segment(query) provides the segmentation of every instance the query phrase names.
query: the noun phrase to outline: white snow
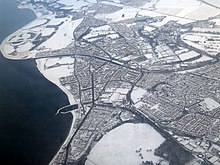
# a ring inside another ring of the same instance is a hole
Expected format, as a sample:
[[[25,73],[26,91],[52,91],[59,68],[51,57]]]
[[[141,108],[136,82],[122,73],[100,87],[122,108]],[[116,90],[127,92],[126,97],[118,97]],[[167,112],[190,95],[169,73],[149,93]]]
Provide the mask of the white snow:
[[[134,106],[137,108],[139,108],[145,105],[145,103],[141,101],[137,102]]]
[[[74,62],[74,58],[70,57],[63,57],[59,58],[51,58],[47,59],[46,63],[45,64],[46,67],[50,67],[55,65],[58,64],[62,64],[60,65],[65,64],[73,64]]]
[[[171,20],[177,21],[180,19],[178,17],[172,16],[167,16],[160,22],[151,23],[151,25],[153,25],[157,27],[160,27],[164,25],[170,21]]]
[[[119,0],[110,0],[113,2],[117,3],[121,3],[121,1]]]
[[[220,28],[199,28],[195,27],[194,26],[193,31],[206,32],[214,33],[219,32],[220,32]]]
[[[204,0],[204,1],[214,5],[215,6],[216,6],[220,7],[220,1],[212,0]]]
[[[135,103],[139,101],[140,101],[141,97],[142,99],[143,97],[147,92],[146,90],[141,88],[135,87],[132,92],[131,94],[131,98],[133,101]]]
[[[117,34],[110,34],[105,37],[108,37],[112,39],[113,39],[119,38],[119,35]]]
[[[135,18],[136,14],[141,10],[136,8],[130,7],[124,7],[124,8],[116,12],[109,14],[98,14],[94,17],[97,19],[103,19],[107,21],[114,22],[116,22],[132,18]],[[124,14],[124,18],[123,16]]]
[[[58,0],[57,2],[61,4],[63,4],[67,6],[70,5],[74,5],[76,2],[77,4],[77,0]],[[83,3],[85,2],[83,1],[79,0],[81,1],[78,1],[78,2]]]
[[[31,42],[27,42],[23,44],[17,47],[19,48],[16,49],[18,53],[23,52],[29,51],[32,47],[33,45]]]
[[[189,6],[187,7],[182,9],[181,12],[178,13],[177,16],[182,17],[186,17],[187,19],[187,15],[197,10],[199,6],[195,7]]]
[[[73,69],[69,69],[68,66],[69,65],[65,65],[48,69],[45,69],[44,66],[48,60],[49,59],[37,59],[36,61],[38,70],[43,74],[45,78],[46,78],[50,81],[58,86],[63,92],[67,94],[70,104],[76,104],[77,102],[72,94],[68,89],[61,85],[60,81],[59,80],[60,77],[64,77],[67,76],[72,75]]]
[[[44,24],[48,21],[44,18],[40,18],[36,19],[24,27],[23,29],[30,29],[36,26],[39,26]]]
[[[144,4],[142,8],[146,8],[144,9],[148,8],[151,8],[153,4],[155,4],[157,0],[152,0],[150,1],[145,3],[145,6]]]
[[[155,30],[155,28],[150,26],[146,26],[148,25],[144,26],[144,30],[149,31],[147,32],[152,32],[150,31]]]
[[[215,8],[205,4],[201,4],[199,8],[190,14],[187,15],[187,18],[195,20],[200,20],[209,19],[207,18],[211,17],[215,16],[219,14],[219,9]]]
[[[185,24],[194,22],[194,20],[188,19],[181,19],[176,23]]]
[[[60,77],[64,77],[72,75],[73,69],[69,69],[68,66],[63,66],[65,65],[57,67],[56,67],[44,70],[44,76],[51,80],[55,80],[52,82],[60,83],[59,80]]]
[[[103,4],[115,6],[122,7],[125,5],[119,4],[120,2],[119,3],[115,2],[105,1],[100,2]]]
[[[113,93],[110,99],[109,100],[110,103],[115,102],[117,102],[119,100],[120,94],[118,93]]]
[[[62,22],[66,21],[68,19],[64,18],[55,18],[55,15],[54,17],[50,19],[50,21],[46,24],[49,25],[58,25]]]
[[[2,53],[5,54],[5,53],[8,54],[12,53],[15,49],[14,48],[14,47],[9,44],[5,44],[0,48],[2,49]]]
[[[88,158],[85,164],[88,165],[98,164],[103,165],[137,165],[142,163],[142,161],[153,161],[155,165],[161,158],[154,155],[154,150],[165,140],[154,128],[147,124],[139,124],[127,123],[116,128],[105,135],[94,147],[91,151],[87,158]],[[139,154],[143,154],[143,159],[140,158]],[[139,150],[141,152],[135,152]]]
[[[83,7],[85,7],[91,4],[97,3],[97,1],[95,0],[58,0],[57,2],[61,4],[64,4],[66,8],[67,7],[70,7],[74,10],[79,10]]]
[[[219,35],[218,34],[202,33],[189,33],[181,36],[184,42],[187,43],[187,44],[202,50],[206,51],[210,54],[212,55],[216,55],[219,51],[220,50],[219,43],[220,43],[218,39],[219,39]],[[209,40],[209,39],[213,39],[214,41]]]
[[[220,107],[220,104],[211,98],[204,98],[204,101],[199,104],[201,104],[208,108],[208,110],[212,111],[213,110],[219,107]]]
[[[159,1],[155,0],[150,1],[152,2],[148,2],[141,8],[144,9],[150,9],[154,8],[156,13],[157,12],[161,15],[172,16],[180,19],[179,22],[180,23],[182,24],[191,22],[194,20],[201,20],[206,19],[210,17],[215,16],[218,14],[219,14],[219,9],[216,8],[200,2],[201,1],[195,0],[168,0],[170,1],[162,0]],[[215,0],[211,0],[214,4],[218,6],[219,5],[213,2]],[[144,11],[142,12],[152,12],[150,11],[142,10]],[[171,16],[170,20],[174,19]],[[208,1],[210,0],[206,0]],[[182,16],[182,20],[181,18]]]
[[[190,52],[183,53],[179,55],[179,57],[182,61],[186,60],[199,56],[199,53],[198,53],[194,51],[188,51]]]
[[[192,63],[197,63],[207,61],[214,59],[213,58],[206,56],[202,56],[202,57],[196,60],[192,61]]]
[[[42,36],[49,36],[50,35],[55,31],[54,28],[44,28],[42,32]]]
[[[213,20],[209,20],[215,22],[215,25],[220,25],[220,19],[211,19]]]
[[[138,12],[139,15],[144,16],[150,16],[153,17],[159,16],[163,15],[156,12],[147,10],[140,10],[142,11]]]
[[[97,36],[102,35],[107,35],[107,37],[109,37],[113,39],[117,38],[118,36],[119,38],[119,35],[115,33],[109,25],[103,25],[105,26],[101,26],[96,28],[91,28],[91,32],[82,38],[89,40],[90,41],[94,41],[100,38],[100,37]],[[92,37],[97,37],[95,38]]]
[[[202,33],[195,34],[189,33],[190,34],[183,35],[183,39],[184,39],[195,42],[195,41],[199,41],[203,42],[207,39],[206,38]]]
[[[92,3],[97,3],[97,0],[86,0],[87,2]]]
[[[159,2],[158,0],[158,4],[157,2],[156,8],[181,8],[192,7],[196,7],[200,6],[200,2],[196,0],[160,0]]]
[[[31,29],[30,31],[34,33],[39,33],[43,30],[42,29],[43,26],[39,27],[36,27]]]
[[[129,89],[123,88],[117,88],[115,92],[117,92],[124,95],[128,93]]]
[[[59,28],[53,36],[44,42],[40,45],[40,48],[44,48],[42,47],[48,48],[52,50],[58,50],[66,47],[72,43],[74,39],[73,32],[77,26],[81,23],[83,19],[80,19],[72,21],[72,17],[68,18],[68,21],[64,22]]]

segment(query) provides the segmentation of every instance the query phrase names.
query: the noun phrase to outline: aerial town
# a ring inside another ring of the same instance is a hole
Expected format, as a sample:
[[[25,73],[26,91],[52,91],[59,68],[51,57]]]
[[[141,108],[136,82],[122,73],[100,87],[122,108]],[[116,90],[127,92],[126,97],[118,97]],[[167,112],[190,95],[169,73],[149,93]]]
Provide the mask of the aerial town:
[[[68,95],[70,106],[62,107],[56,115],[70,113],[74,116],[69,135],[60,149],[51,161],[50,165],[61,164],[82,164],[90,159],[86,158],[94,146],[110,131],[125,123],[146,122],[156,129],[166,139],[170,139],[184,150],[190,153],[193,157],[191,164],[209,164],[220,165],[220,36],[220,3],[212,3],[204,0],[173,0],[164,4],[165,0],[88,0],[20,0],[20,8],[30,8],[36,13],[37,19],[9,36],[4,41],[1,48],[3,55],[10,59],[23,60],[31,58],[36,59],[38,69],[46,78],[54,83]],[[167,164],[165,155],[162,161],[153,164]],[[150,162],[141,161],[143,165]],[[71,105],[79,105],[75,109]]]

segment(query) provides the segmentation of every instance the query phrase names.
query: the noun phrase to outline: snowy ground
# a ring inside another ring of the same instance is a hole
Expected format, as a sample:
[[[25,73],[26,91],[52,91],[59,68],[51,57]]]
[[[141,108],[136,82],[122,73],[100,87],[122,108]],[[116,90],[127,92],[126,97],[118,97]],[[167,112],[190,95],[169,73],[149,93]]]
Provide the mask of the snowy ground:
[[[98,27],[94,28],[91,28],[91,32],[85,36],[83,38],[89,41],[94,41],[100,38],[99,36],[104,36],[109,37],[113,39],[118,38],[119,36],[119,35],[115,33],[111,27],[112,26],[106,25]]]
[[[220,1],[212,0],[203,0],[206,2],[214,5],[215,6],[220,7]]]
[[[95,18],[100,19],[101,19],[111,22],[116,22],[132,18],[136,18],[135,17],[140,10],[140,9],[135,8],[131,7],[124,7],[124,8],[116,12],[109,14],[97,14],[95,17]]]
[[[74,38],[73,33],[77,26],[82,22],[83,18],[75,20],[72,20],[72,16],[70,16],[66,18],[58,18],[57,19],[55,15],[50,15],[38,18],[22,28],[12,34],[5,39],[2,43],[3,43],[1,48],[3,55],[7,57],[7,58],[16,59],[20,59],[24,57],[26,57],[30,58],[36,54],[37,52],[41,52],[51,50],[58,50],[64,48],[65,48],[69,45],[74,41]],[[32,44],[35,40],[36,37],[31,38],[31,35],[27,33],[32,33],[36,36],[40,34],[42,34],[42,36],[49,36],[53,33],[55,33],[52,37],[48,38],[40,45],[34,50],[30,51],[31,49],[34,45]],[[56,32],[55,28],[47,28],[48,25],[58,25],[60,24],[63,23],[62,25],[58,26],[58,30]],[[16,56],[8,55],[11,53],[16,50],[18,52]],[[14,42],[18,42],[16,41],[21,41],[21,42],[14,44]],[[46,23],[47,19],[48,20],[50,21]]]
[[[83,7],[87,7],[91,4],[94,4],[98,2],[95,0],[58,0],[57,2],[60,4],[66,5],[65,6],[64,8],[72,9],[74,11],[78,11],[82,9]]]
[[[27,28],[27,30],[35,27],[36,26],[40,26],[44,25],[47,21],[48,20],[44,17],[37,19],[33,21],[26,26],[24,27],[26,28],[22,28],[26,30]]]
[[[193,64],[206,61],[212,60],[213,58],[206,56],[202,56],[202,57],[198,59],[191,62]]]
[[[54,62],[54,60],[50,58],[50,59],[37,59],[36,61],[38,70],[50,81],[58,86],[68,97],[69,103],[72,104],[76,104],[77,102],[72,94],[68,89],[61,85],[60,81],[59,80],[60,77],[64,77],[67,76],[72,75],[73,69],[71,69],[67,66],[69,65],[62,65],[58,67],[54,67],[49,69],[45,68],[45,67],[48,62],[50,64]],[[71,57],[62,57],[65,58],[59,61],[65,61],[69,59],[72,60]],[[65,59],[66,58],[68,59]],[[50,61],[51,60],[51,63]]]
[[[85,164],[88,165],[98,164],[103,165],[141,165],[143,161],[152,161],[155,163],[162,159],[154,155],[154,151],[158,146],[166,140],[154,129],[154,128],[147,124],[140,124],[126,123],[121,126],[116,128],[105,135],[95,146],[91,151],[87,158],[88,158]],[[143,159],[140,157],[143,156]]]
[[[116,2],[105,1],[100,2],[103,4],[115,6],[122,7],[125,6],[119,3],[121,2],[118,2],[114,1]]]
[[[59,28],[55,34],[50,38],[47,40],[42,44],[41,44],[39,48],[46,48],[52,50],[58,50],[66,47],[71,44],[74,40],[73,33],[76,27],[81,23],[83,19],[79,19],[74,21],[72,21],[72,17],[69,17]]]
[[[212,55],[216,55],[219,51],[220,50],[219,46],[218,46],[220,42],[219,39],[220,36],[218,34],[202,33],[188,33],[181,36],[184,42],[194,47],[205,51]],[[210,40],[211,39],[213,40]]]
[[[193,58],[197,57],[198,55],[199,57],[199,53],[198,53],[194,51],[188,51],[190,52],[183,53],[179,55],[179,58],[183,61]]]
[[[141,88],[135,87],[132,92],[131,94],[131,98],[133,101],[135,103],[139,101],[140,101],[141,97],[142,99],[143,97],[147,92],[146,90]]]
[[[211,98],[204,98],[204,101],[200,104],[203,104],[206,108],[207,106],[208,110],[212,111],[213,110],[219,107],[220,107],[220,104]]]

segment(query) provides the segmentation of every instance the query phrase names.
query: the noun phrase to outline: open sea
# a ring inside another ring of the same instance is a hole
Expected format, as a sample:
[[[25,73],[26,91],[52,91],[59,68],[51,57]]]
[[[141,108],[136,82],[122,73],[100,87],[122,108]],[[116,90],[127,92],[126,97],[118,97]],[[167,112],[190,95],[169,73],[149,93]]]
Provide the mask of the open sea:
[[[61,107],[69,104],[67,97],[57,86],[50,82],[37,70],[35,61],[33,60],[14,61],[5,59],[0,53],[0,164],[27,165],[41,165],[48,164],[63,143],[68,134],[71,124],[72,118],[70,114],[63,116],[61,115],[55,116],[56,110]],[[18,9],[16,0],[0,0],[0,43],[7,36],[25,25],[36,18],[35,14],[30,9]]]

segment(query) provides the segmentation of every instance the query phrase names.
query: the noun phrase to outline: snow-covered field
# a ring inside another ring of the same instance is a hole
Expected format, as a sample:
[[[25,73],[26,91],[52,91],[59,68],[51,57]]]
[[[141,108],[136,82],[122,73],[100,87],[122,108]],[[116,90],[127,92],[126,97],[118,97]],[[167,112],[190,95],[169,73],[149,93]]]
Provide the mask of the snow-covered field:
[[[95,17],[95,18],[100,19],[101,19],[111,22],[116,22],[132,18],[136,18],[135,17],[137,14],[141,9],[139,9],[131,7],[124,7],[124,8],[116,12],[109,14],[97,14]]]
[[[152,12],[153,14],[153,11],[149,11],[149,9],[155,9],[154,12],[155,13],[162,15],[169,16],[167,17],[172,16],[177,17],[173,20],[178,20],[181,24],[193,22],[195,20],[201,20],[206,19],[210,17],[215,16],[219,13],[219,9],[212,7],[197,0],[172,0],[166,1],[168,0],[164,0],[156,1],[158,0],[153,0],[151,1],[146,3],[142,8],[143,9],[148,9],[140,12],[147,13]],[[212,5],[220,6],[220,2],[213,2],[216,0],[205,0],[208,2],[214,4]],[[174,18],[167,18],[171,20]]]
[[[98,164],[103,165],[141,165],[143,161],[153,161],[154,164],[163,158],[158,157],[154,155],[154,151],[158,146],[166,140],[154,129],[154,128],[147,124],[139,124],[127,123],[116,128],[105,135],[103,137],[94,147],[91,151],[87,158],[88,158],[85,164],[88,165]],[[143,156],[143,159],[140,158]]]
[[[220,24],[220,19],[214,19],[210,21],[212,21],[216,23],[214,24],[219,26]],[[220,32],[220,29],[219,30]]]
[[[45,78],[46,78],[50,81],[58,86],[68,97],[69,103],[72,104],[76,104],[77,102],[74,97],[68,89],[61,85],[59,78],[72,75],[73,69],[71,69],[67,66],[69,65],[63,65],[58,67],[54,67],[49,69],[45,68],[45,65],[48,63],[50,63],[50,60],[54,63],[54,61],[53,59],[38,59],[36,61],[38,70],[43,74]],[[65,59],[63,61],[67,60],[66,57],[62,57]],[[68,59],[70,58],[69,56]]]
[[[211,17],[215,16],[219,14],[219,9],[215,8],[205,4],[201,4],[199,8],[193,12],[187,15],[187,18],[195,20],[200,20],[209,19],[207,18]]]
[[[103,4],[115,6],[122,7],[125,6],[119,3],[121,2],[115,2],[105,1],[100,2]]]
[[[66,9],[68,6],[68,9],[72,9],[74,11],[80,10],[84,7],[86,7],[90,5],[90,4],[94,4],[98,2],[95,0],[59,0],[57,1],[60,5],[61,4],[65,5]]]
[[[150,31],[155,30],[155,28],[150,26],[146,26],[148,25],[144,26],[144,30],[149,31],[147,32],[152,32]]]
[[[190,52],[183,53],[179,55],[179,58],[183,61],[193,58],[197,57],[198,55],[199,57],[199,53],[198,53],[194,51],[188,51]]]
[[[207,106],[207,109],[211,111],[219,107],[220,107],[220,104],[211,98],[204,98],[204,101],[200,103],[203,104],[206,108]]]
[[[198,59],[191,62],[193,64],[202,62],[206,61],[213,60],[213,58],[206,56],[202,56],[202,57]]]
[[[58,25],[62,22],[66,21],[68,19],[64,18],[58,18],[52,17],[54,18],[51,18],[49,22],[48,21],[47,25]]]
[[[22,45],[18,46],[18,48],[16,50],[18,53],[27,52],[31,49],[33,45],[32,42],[27,42]]]
[[[220,28],[201,28],[195,27],[194,26],[193,31],[197,31],[202,33],[203,32],[215,33],[219,33],[220,32]]]
[[[55,14],[51,14],[49,15],[40,17],[36,19],[27,25],[23,27],[6,38],[3,42],[1,49],[4,55],[5,56],[12,59],[19,59],[24,57],[29,58],[34,57],[35,53],[51,50],[58,50],[64,48],[65,48],[69,45],[74,41],[74,38],[73,33],[77,26],[82,22],[83,18],[75,20],[72,20],[72,16],[69,16],[65,18],[57,18]],[[44,37],[50,36],[52,33],[56,33],[51,37],[43,40],[42,39],[44,38],[38,38],[38,40],[40,40],[45,41],[34,50],[30,51],[30,49],[35,45],[31,44],[35,41],[36,36],[38,36],[40,34]],[[53,28],[47,27],[48,25],[52,25],[56,26],[60,24],[60,23],[64,23],[62,25],[58,26],[58,30],[57,31]],[[11,53],[15,51],[16,51],[18,52],[16,56],[8,55]],[[32,36],[31,35],[27,33],[31,33],[35,35],[35,37],[30,37]],[[29,54],[25,53],[29,51]],[[48,22],[46,21],[49,20]],[[19,42],[16,41],[21,41]]]
[[[111,27],[112,26],[106,25],[98,27],[95,28],[91,28],[91,32],[85,36],[83,38],[89,41],[93,41],[99,39],[98,35],[99,36],[106,35],[106,37],[110,37],[110,38],[114,39],[119,37],[119,35],[114,32]],[[94,38],[95,37],[97,38]]]
[[[220,7],[220,1],[214,0],[203,0],[206,2],[214,5],[215,6]]]
[[[142,11],[138,12],[138,15],[143,16],[148,16],[155,17],[163,15],[156,12],[147,10],[140,10]]]
[[[219,38],[220,36],[218,34],[202,33],[188,33],[181,36],[184,42],[194,47],[205,51],[212,55],[216,55],[219,51],[220,50],[219,46],[218,46],[220,42],[219,43]]]
[[[41,44],[39,48],[49,48],[51,50],[58,50],[66,47],[71,44],[74,40],[74,38],[73,33],[76,27],[81,23],[83,19],[80,19],[72,21],[72,17],[69,17],[59,28],[55,34],[50,38],[43,43]]]
[[[47,59],[45,65],[46,67],[50,67],[56,65],[57,64],[61,65],[66,64],[73,64],[74,62],[74,58],[70,57],[64,57],[58,58],[59,57],[55,58],[51,58]]]
[[[143,97],[147,92],[146,90],[141,88],[135,87],[132,92],[131,94],[131,98],[133,101],[135,103],[139,101],[140,101],[141,97],[142,99]]]
[[[97,3],[97,1],[95,0],[58,0],[57,2],[61,4],[63,4],[67,6],[74,5],[78,3],[84,5],[88,4],[89,3]]]
[[[175,8],[181,8],[192,7],[196,7],[200,6],[200,2],[196,0],[162,0],[158,1],[158,2],[156,6],[156,8],[165,8],[163,7],[172,8],[170,7]]]
[[[26,26],[24,26],[26,27],[22,29],[27,29],[27,30],[32,28],[36,26],[40,26],[45,24],[47,22],[47,18],[46,20],[44,17],[37,19],[33,21]]]

